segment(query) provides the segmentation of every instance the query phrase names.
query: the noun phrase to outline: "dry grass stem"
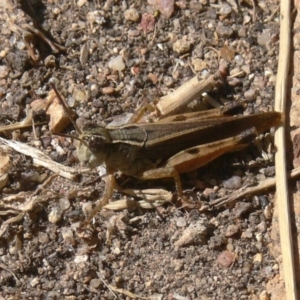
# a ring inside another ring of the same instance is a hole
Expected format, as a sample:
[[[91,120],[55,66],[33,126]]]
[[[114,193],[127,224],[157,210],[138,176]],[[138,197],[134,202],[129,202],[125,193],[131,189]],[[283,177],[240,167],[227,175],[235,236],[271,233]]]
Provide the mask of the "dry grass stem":
[[[0,144],[8,146],[18,152],[31,157],[32,158],[35,165],[44,167],[61,176],[65,178],[73,181],[77,179],[78,173],[79,173],[77,169],[65,166],[62,165],[53,161],[45,154],[41,151],[25,144],[17,141],[6,140],[6,139],[0,137]]]
[[[286,160],[285,124],[283,124],[275,131],[275,144],[277,148],[277,152],[275,157],[276,179],[276,199],[278,208],[278,213],[280,237],[281,249],[282,253],[284,278],[286,291],[286,299],[292,300],[297,298],[297,293],[294,267],[293,246],[293,241],[291,227],[291,223],[289,200],[289,195],[287,179]],[[281,18],[280,29],[280,40],[278,66],[275,95],[275,110],[285,113],[286,109],[287,85],[290,60],[291,28],[291,0],[287,0],[285,1],[281,1],[281,7],[280,14]]]

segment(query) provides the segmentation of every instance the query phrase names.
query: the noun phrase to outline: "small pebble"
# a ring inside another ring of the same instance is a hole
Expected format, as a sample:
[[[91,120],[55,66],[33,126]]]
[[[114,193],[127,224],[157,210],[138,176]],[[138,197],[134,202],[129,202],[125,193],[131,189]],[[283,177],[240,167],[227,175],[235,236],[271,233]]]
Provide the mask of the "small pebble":
[[[73,92],[73,97],[76,102],[86,102],[87,100],[87,96],[85,92],[82,88],[81,86],[75,86]]]
[[[77,2],[77,6],[80,7],[81,7],[88,1],[86,0],[78,0]]]
[[[238,66],[242,66],[244,63],[244,58],[240,55],[236,55],[234,58],[235,61]]]
[[[16,254],[21,250],[22,250],[23,246],[23,244],[19,236],[16,234],[14,237],[14,238],[9,245],[9,252],[11,255]]]
[[[33,287],[34,287],[39,284],[40,281],[38,277],[36,277],[30,281],[30,285]]]
[[[269,202],[268,198],[264,195],[258,197],[259,203],[262,209],[266,208],[269,204]]]
[[[271,39],[271,35],[270,30],[265,30],[261,33],[263,34],[258,35],[257,41],[259,45],[263,46],[268,44],[269,43]]]
[[[8,77],[9,73],[9,71],[8,67],[3,65],[4,66],[0,66],[0,79],[4,79]]]
[[[173,86],[174,84],[174,79],[170,76],[165,76],[164,75],[163,80],[164,85],[168,87],[169,88]]]
[[[244,274],[246,274],[250,273],[251,269],[252,271],[253,266],[252,262],[247,260],[245,261],[244,261],[243,265],[243,269],[242,269]]]
[[[7,47],[6,49],[0,51],[0,58],[2,58],[6,57],[9,51],[8,49],[7,51]]]
[[[241,202],[237,202],[234,209],[235,209],[235,213],[236,217],[240,217],[244,214],[249,212],[252,207],[253,206],[249,203]]]
[[[148,0],[148,3],[153,6],[155,7],[155,9],[159,11],[165,18],[169,19],[173,13],[174,11],[174,0],[166,0],[162,1],[152,0]],[[178,2],[180,2],[179,0]]]
[[[130,72],[131,70],[131,74],[136,75],[138,75],[140,71],[140,68],[136,66],[132,67],[131,66]],[[149,79],[149,74],[148,77]]]
[[[189,52],[191,48],[191,43],[188,41],[186,36],[181,39],[177,40],[173,45],[173,51],[178,53],[179,54],[183,54]]]
[[[244,25],[248,24],[251,20],[251,17],[248,15],[244,15],[243,18],[243,23]]]
[[[239,176],[232,176],[230,179],[223,181],[223,184],[224,188],[229,189],[231,190],[240,188],[242,184],[242,178]]]
[[[265,221],[263,221],[257,225],[257,230],[262,233],[265,233],[267,230],[267,225]]]
[[[39,240],[39,243],[44,244],[50,243],[49,242],[49,237],[47,233],[43,232],[39,232],[38,236]]]
[[[238,36],[242,38],[243,38],[247,37],[247,33],[245,28],[243,27],[241,27],[238,32]]]
[[[49,68],[56,67],[55,55],[54,57],[54,55],[50,55],[46,57],[44,61],[45,66]]]
[[[119,55],[120,56],[112,57],[108,63],[108,67],[113,70],[119,71],[123,71],[125,68],[126,67],[123,60],[121,56]]]
[[[192,62],[193,67],[196,72],[200,72],[205,69],[207,68],[207,64],[204,60],[197,58],[195,59],[193,59]]]
[[[270,220],[272,218],[273,212],[272,207],[273,206],[269,205],[264,209],[263,213],[266,219]]]
[[[154,30],[155,26],[155,16],[154,18],[153,14],[145,13],[142,16],[142,17],[141,21],[139,25],[139,29],[142,29],[145,33],[152,32]]]
[[[256,233],[255,236],[256,240],[259,242],[261,242],[263,240],[263,236],[262,233],[258,232],[260,233]]]
[[[250,229],[248,229],[244,231],[241,236],[242,239],[247,239],[250,238],[248,239],[252,238],[253,235]]]
[[[62,215],[62,210],[58,207],[54,207],[49,214],[48,218],[49,222],[53,223],[54,224],[58,223],[61,219]]]
[[[74,245],[75,243],[75,241],[72,229],[68,227],[63,227],[61,230],[62,236],[64,240],[67,245]]]
[[[94,98],[98,95],[99,90],[99,86],[96,84],[92,84],[90,88],[91,92],[91,97]]]
[[[83,212],[86,216],[89,215],[93,208],[93,205],[91,201],[88,202],[83,204],[82,206],[82,210]]]
[[[207,241],[207,227],[200,223],[196,223],[194,224],[190,224],[190,226],[184,230],[179,238],[174,244],[175,248],[177,248],[189,245],[202,245],[206,243]]]
[[[253,259],[253,263],[259,263],[260,264],[262,262],[263,256],[261,253],[257,253],[254,257]]]
[[[203,195],[206,197],[209,197],[209,195],[215,193],[215,191],[211,188],[207,188],[203,191]]]
[[[232,11],[232,7],[228,4],[229,3],[223,2],[220,11],[219,9],[219,13],[221,16],[225,16],[225,17],[231,14]]]
[[[239,226],[235,225],[229,225],[226,230],[225,236],[227,237],[231,237],[239,232],[240,228],[239,230]]]
[[[229,26],[224,25],[221,23],[219,23],[216,28],[216,31],[219,36],[225,38],[230,38],[233,34],[234,33],[233,29]]]
[[[234,261],[236,256],[235,253],[228,251],[224,251],[218,255],[216,262],[219,265],[224,268],[228,268],[232,265]]]
[[[182,217],[180,217],[176,219],[176,226],[181,227],[185,227],[186,225],[186,220]]]
[[[266,180],[266,176],[263,174],[257,174],[256,177],[257,181],[262,182]]]
[[[26,48],[26,46],[24,42],[23,41],[19,41],[17,44],[17,48],[20,50],[25,50]]]
[[[263,77],[259,76],[255,76],[253,80],[253,85],[258,88],[262,90],[265,88],[265,85]]]
[[[61,13],[61,10],[58,8],[56,6],[53,10],[53,12],[56,16],[57,15]]]
[[[241,85],[241,80],[235,77],[234,78],[230,78],[228,81],[228,84],[233,87],[235,87]]]
[[[113,87],[105,87],[102,89],[102,93],[107,95],[112,94],[116,91],[115,90]]]
[[[270,167],[265,168],[264,173],[264,175],[268,177],[272,177],[275,176],[275,168],[274,166],[270,166]]]
[[[251,101],[255,100],[256,96],[256,91],[252,88],[248,89],[244,94],[244,96],[247,101]]]
[[[140,17],[138,11],[134,8],[129,8],[131,9],[127,9],[124,13],[124,16],[125,20],[129,21],[136,22],[138,21]]]
[[[235,54],[235,50],[233,48],[229,47],[226,45],[224,45],[220,50],[220,54],[221,58],[225,59],[226,60],[231,62],[233,59]]]
[[[192,13],[199,13],[203,11],[204,9],[202,5],[199,1],[191,1],[189,5],[191,10],[194,12]]]
[[[68,209],[69,209],[70,205],[70,203],[69,199],[65,198],[60,198],[59,200],[59,204],[60,208],[64,211]]]
[[[231,252],[235,251],[234,250],[234,248],[233,244],[229,243],[231,244],[227,244],[226,249]]]
[[[140,36],[141,32],[139,30],[135,29],[130,29],[128,32],[128,36],[131,37],[136,37]]]
[[[88,259],[89,258],[88,255],[84,254],[85,255],[77,255],[74,260],[75,263],[78,264],[84,262],[86,262]]]
[[[154,84],[156,84],[158,82],[158,78],[157,75],[153,74],[154,73],[149,73],[148,75],[148,79]]]
[[[103,284],[101,280],[97,278],[95,278],[90,281],[90,286],[95,289],[99,289]]]

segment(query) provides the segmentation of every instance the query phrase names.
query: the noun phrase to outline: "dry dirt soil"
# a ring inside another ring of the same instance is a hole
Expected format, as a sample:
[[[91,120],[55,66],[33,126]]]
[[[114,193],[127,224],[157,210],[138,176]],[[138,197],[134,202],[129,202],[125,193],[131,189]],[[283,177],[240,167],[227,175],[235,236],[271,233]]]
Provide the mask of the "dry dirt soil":
[[[200,169],[181,176],[185,196],[183,201],[177,199],[173,180],[140,181],[115,173],[120,186],[130,188],[161,188],[174,194],[174,201],[151,209],[128,207],[118,211],[102,209],[87,226],[83,223],[93,203],[101,198],[105,184],[95,169],[83,173],[72,138],[52,135],[49,130],[70,134],[74,133],[74,126],[68,123],[68,118],[61,118],[56,104],[48,104],[52,88],[48,83],[53,82],[72,110],[77,123],[90,121],[98,125],[110,122],[117,116],[132,113],[140,106],[149,104],[174,90],[195,76],[206,78],[219,70],[228,71],[224,84],[194,101],[192,107],[205,106],[209,109],[234,100],[245,101],[247,106],[243,113],[247,115],[272,110],[277,66],[279,35],[279,1],[268,0],[222,1],[213,0],[183,1],[49,0],[0,0],[0,126],[10,126],[31,116],[30,121],[16,128],[1,127],[0,136],[8,140],[15,140],[40,150],[54,161],[77,170],[76,180],[69,180],[33,162],[32,157],[2,146],[1,157],[9,162],[1,166],[0,217],[0,299],[230,299],[284,299],[278,251],[278,232],[272,232],[274,199],[274,190],[264,191],[255,196],[242,197],[226,206],[213,207],[211,203],[220,198],[232,195],[242,188],[254,186],[275,175],[271,143],[266,149],[269,159],[264,159],[255,144],[239,152],[226,154]],[[112,201],[124,199],[124,192],[115,192]]]

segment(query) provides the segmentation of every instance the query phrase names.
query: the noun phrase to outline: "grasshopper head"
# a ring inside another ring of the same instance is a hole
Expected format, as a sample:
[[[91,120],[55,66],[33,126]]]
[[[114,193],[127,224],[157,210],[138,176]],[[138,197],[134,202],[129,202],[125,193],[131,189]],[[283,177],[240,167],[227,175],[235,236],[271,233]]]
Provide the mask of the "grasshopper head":
[[[109,149],[109,145],[111,141],[110,136],[108,131],[105,127],[101,126],[97,126],[90,124],[85,124],[81,130],[74,121],[70,109],[61,96],[57,90],[54,84],[50,82],[50,84],[54,91],[57,97],[73,124],[76,130],[80,137],[74,137],[77,141],[75,144],[77,150],[77,154],[79,159],[82,164],[86,164],[88,167],[93,168],[99,166],[105,162]],[[62,134],[59,135],[63,136]]]
[[[79,159],[82,164],[86,165],[91,168],[94,168],[101,165],[105,162],[108,152],[109,145],[110,139],[108,132],[106,128],[101,126],[97,127],[84,132],[79,138],[76,143],[77,154]]]

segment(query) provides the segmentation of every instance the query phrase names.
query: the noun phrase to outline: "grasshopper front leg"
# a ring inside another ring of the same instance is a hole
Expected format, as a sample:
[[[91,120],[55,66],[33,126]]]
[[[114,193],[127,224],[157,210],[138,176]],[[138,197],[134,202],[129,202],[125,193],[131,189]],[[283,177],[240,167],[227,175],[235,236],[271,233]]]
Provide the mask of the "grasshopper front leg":
[[[95,207],[90,213],[87,217],[85,221],[84,225],[88,225],[92,219],[104,206],[108,204],[109,200],[111,199],[115,188],[117,184],[115,178],[114,174],[108,174],[106,180],[106,182],[103,194],[100,200],[99,200],[95,203]]]

